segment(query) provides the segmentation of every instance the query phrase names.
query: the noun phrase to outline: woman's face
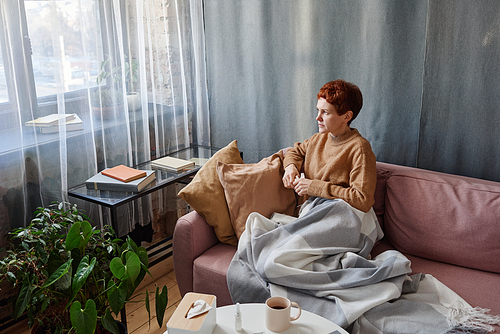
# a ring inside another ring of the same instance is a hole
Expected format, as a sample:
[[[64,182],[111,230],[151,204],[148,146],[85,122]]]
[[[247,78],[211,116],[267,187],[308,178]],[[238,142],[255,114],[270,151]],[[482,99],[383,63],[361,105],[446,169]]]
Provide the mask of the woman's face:
[[[316,118],[318,122],[319,132],[322,133],[330,133],[334,136],[341,136],[351,129],[349,128],[348,122],[352,116],[352,112],[349,111],[343,115],[338,115],[335,106],[327,102],[323,97],[318,100],[317,106],[318,114]]]

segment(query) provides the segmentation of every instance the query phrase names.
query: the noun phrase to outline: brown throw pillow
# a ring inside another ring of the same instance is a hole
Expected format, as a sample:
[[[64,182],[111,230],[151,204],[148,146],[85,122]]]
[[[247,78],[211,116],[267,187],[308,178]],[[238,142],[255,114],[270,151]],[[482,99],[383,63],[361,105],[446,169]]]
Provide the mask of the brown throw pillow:
[[[283,186],[282,179],[284,173],[284,169],[282,163],[283,155],[281,151],[269,157],[265,158],[258,163],[254,164],[248,164],[232,165],[220,162],[218,163],[217,170],[220,181],[224,189],[232,225],[239,239],[245,228],[246,221],[249,214],[253,212],[257,212],[269,218],[275,212],[289,215],[293,215],[296,207],[296,199],[294,191]]]
[[[243,164],[237,145],[237,141],[235,140],[214,154],[199,170],[191,182],[177,194],[205,219],[208,224],[213,227],[218,238],[221,242],[236,246],[238,241],[232,226],[230,219],[223,188],[220,182],[216,169],[218,161],[230,164]]]

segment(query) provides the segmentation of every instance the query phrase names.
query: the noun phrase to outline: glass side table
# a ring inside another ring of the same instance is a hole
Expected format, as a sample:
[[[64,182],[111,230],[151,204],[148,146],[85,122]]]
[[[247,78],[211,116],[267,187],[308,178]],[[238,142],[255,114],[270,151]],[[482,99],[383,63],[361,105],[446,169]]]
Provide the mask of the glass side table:
[[[116,211],[118,207],[132,201],[171,185],[177,182],[187,181],[196,174],[206,160],[207,160],[220,149],[206,146],[192,146],[166,155],[187,160],[193,159],[197,162],[193,168],[177,172],[173,172],[162,169],[156,169],[151,167],[151,161],[145,162],[132,167],[141,170],[155,170],[156,179],[140,192],[136,193],[128,192],[108,191],[88,189],[84,183],[68,190],[68,195],[73,197],[109,208],[112,227],[117,231]]]

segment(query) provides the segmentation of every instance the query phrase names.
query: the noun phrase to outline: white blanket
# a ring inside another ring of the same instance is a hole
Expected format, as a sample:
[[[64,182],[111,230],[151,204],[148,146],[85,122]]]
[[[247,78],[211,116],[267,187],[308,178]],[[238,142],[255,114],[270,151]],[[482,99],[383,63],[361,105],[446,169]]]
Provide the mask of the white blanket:
[[[370,260],[369,255],[374,245],[383,235],[373,210],[365,213],[355,209],[342,200],[329,200],[314,198],[307,202],[298,218],[275,214],[270,220],[257,213],[250,214],[247,220],[246,229],[240,238],[238,249],[228,270],[228,284],[233,302],[263,302],[270,296],[283,296],[299,303],[302,308],[320,315],[355,333],[457,333],[461,332],[482,333],[493,329],[485,323],[500,323],[500,318],[486,315],[484,310],[474,309],[455,293],[431,276],[418,274],[411,276],[410,261],[398,251],[387,251]]]

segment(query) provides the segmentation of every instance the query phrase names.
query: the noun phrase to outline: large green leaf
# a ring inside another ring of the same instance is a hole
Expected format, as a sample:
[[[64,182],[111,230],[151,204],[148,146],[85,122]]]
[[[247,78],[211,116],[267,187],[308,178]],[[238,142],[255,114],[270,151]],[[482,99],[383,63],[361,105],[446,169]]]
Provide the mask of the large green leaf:
[[[78,291],[82,288],[94,268],[96,262],[96,258],[94,258],[89,262],[89,255],[85,255],[82,259],[79,264],[73,280],[72,288],[73,296],[75,296]]]
[[[146,286],[145,297],[145,306],[148,313],[148,325],[150,329],[151,323],[150,304],[149,293],[147,287]]]
[[[134,283],[139,274],[141,270],[141,262],[138,255],[132,252],[128,252],[125,254],[127,271],[128,276],[127,277],[131,283]]]
[[[66,239],[66,249],[71,252],[75,248],[79,248],[82,254],[83,254],[85,248],[88,241],[92,234],[92,227],[88,221],[81,222],[76,222],[73,224],[68,232]]]
[[[91,299],[86,301],[85,309],[81,309],[81,304],[79,301],[75,301],[71,306],[70,311],[70,318],[72,326],[76,330],[76,334],[93,334],[95,331],[97,323],[97,312],[95,302]]]
[[[149,261],[147,250],[143,247],[139,247],[136,253],[139,257],[141,264],[141,270],[134,283],[135,288],[136,287],[140,285],[140,284],[143,280],[147,272],[152,278],[151,272],[150,274],[148,267],[149,263]]]
[[[67,273],[68,273],[71,267],[72,259],[69,259],[69,260],[62,264],[47,280],[43,286],[43,288],[45,288],[51,285],[62,277]]]
[[[105,314],[101,319],[101,322],[104,328],[114,334],[120,334],[120,332],[115,320],[111,314],[110,310],[107,307]]]
[[[110,267],[111,271],[115,277],[121,280],[128,280],[132,283],[134,283],[139,274],[141,270],[141,262],[138,256],[134,253],[128,250],[125,254],[125,263],[123,263],[122,259],[117,257],[113,258],[110,263]]]
[[[127,289],[126,287],[127,285],[122,283],[119,287],[113,286],[115,287],[111,287],[108,291],[107,294],[109,305],[114,314],[117,315],[122,309],[124,307],[127,293]]]
[[[113,274],[116,278],[121,279],[125,276],[126,272],[126,268],[122,261],[119,257],[114,257],[110,262],[110,269]]]
[[[31,298],[32,286],[28,276],[26,276],[23,281],[22,285],[19,291],[15,306],[14,311],[12,315],[14,319],[16,319],[22,314],[23,314],[26,309],[27,305],[31,300]]]
[[[163,322],[163,320],[164,316],[168,302],[168,291],[166,286],[163,286],[162,291],[163,292],[159,293],[159,289],[157,286],[156,291],[155,303],[156,309],[156,313],[158,324],[161,329]]]
[[[78,248],[82,239],[80,232],[81,232],[81,222],[75,222],[71,227],[66,237],[66,249],[69,251],[73,250],[74,248]]]

